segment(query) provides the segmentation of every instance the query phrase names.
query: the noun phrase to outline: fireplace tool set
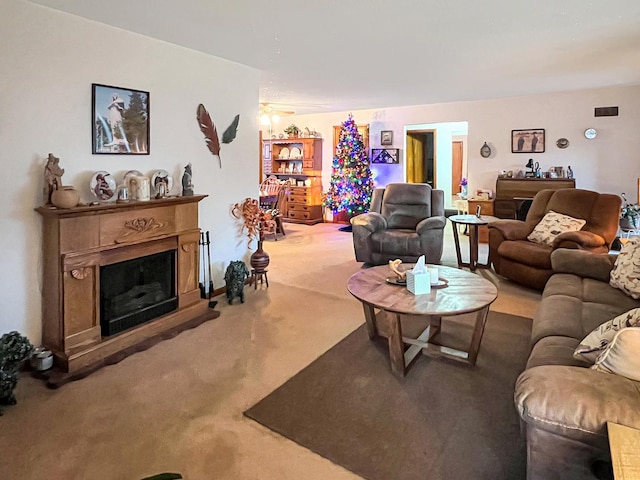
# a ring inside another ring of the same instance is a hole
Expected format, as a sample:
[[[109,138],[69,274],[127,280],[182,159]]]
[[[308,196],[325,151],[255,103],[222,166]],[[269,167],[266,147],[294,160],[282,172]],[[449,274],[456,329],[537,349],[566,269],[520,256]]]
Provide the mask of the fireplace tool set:
[[[210,235],[209,230],[205,232],[200,232],[200,256],[202,268],[201,269],[203,281],[199,283],[201,298],[205,299],[209,299],[209,308],[214,308],[218,302],[214,300],[211,300],[214,291],[214,287],[211,272],[210,241]],[[205,245],[206,247],[206,259],[205,256]]]

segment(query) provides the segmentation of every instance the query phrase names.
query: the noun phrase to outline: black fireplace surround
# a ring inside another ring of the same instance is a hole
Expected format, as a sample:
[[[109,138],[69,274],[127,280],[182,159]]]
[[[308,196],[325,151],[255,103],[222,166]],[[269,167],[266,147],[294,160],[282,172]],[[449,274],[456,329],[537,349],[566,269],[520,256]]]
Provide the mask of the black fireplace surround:
[[[178,299],[176,293],[176,250],[170,250],[154,254],[100,267],[100,320],[102,336],[110,336],[159,317],[178,308]]]

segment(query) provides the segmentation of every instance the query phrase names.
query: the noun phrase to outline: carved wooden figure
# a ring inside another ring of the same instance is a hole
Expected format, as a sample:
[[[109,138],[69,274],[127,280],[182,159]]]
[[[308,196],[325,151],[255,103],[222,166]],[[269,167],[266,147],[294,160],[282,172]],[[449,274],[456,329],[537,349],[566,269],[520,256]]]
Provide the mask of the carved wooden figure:
[[[52,153],[49,153],[46,165],[44,171],[45,189],[44,191],[46,204],[51,204],[51,198],[53,191],[62,187],[62,183],[61,178],[64,173],[64,169],[59,166],[59,158],[55,157]]]

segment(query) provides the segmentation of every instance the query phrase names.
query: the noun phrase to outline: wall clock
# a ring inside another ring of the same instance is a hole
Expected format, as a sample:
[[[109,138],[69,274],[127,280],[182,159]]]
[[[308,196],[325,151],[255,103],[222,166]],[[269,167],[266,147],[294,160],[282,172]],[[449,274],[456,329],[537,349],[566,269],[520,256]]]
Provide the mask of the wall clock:
[[[557,147],[561,149],[564,149],[568,147],[569,143],[568,139],[564,138],[559,138],[556,142]]]
[[[480,151],[481,156],[484,158],[488,158],[491,154],[491,149],[485,141],[484,144],[481,148]]]
[[[592,139],[596,138],[597,134],[597,131],[593,128],[587,128],[589,129],[585,130],[584,134],[587,139]]]

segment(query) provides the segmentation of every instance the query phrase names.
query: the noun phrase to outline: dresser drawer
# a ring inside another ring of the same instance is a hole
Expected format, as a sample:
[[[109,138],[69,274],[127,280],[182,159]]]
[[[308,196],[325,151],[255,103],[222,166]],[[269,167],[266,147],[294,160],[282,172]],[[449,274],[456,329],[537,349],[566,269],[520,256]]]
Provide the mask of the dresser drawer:
[[[287,211],[287,218],[293,220],[316,221],[322,221],[322,205],[307,205],[289,204]]]
[[[287,213],[288,217],[294,219],[307,220],[311,218],[311,211],[296,210],[292,210],[290,206]]]
[[[294,195],[292,194],[288,196],[288,200],[287,200],[289,205],[294,204],[310,204],[311,202],[311,198],[310,196],[302,195]]]
[[[313,207],[305,204],[289,203],[288,206],[288,211],[291,212],[293,211],[298,212],[311,212],[313,209]]]
[[[309,196],[311,192],[311,188],[302,186],[294,186],[290,187],[289,192],[291,195],[302,196]]]

